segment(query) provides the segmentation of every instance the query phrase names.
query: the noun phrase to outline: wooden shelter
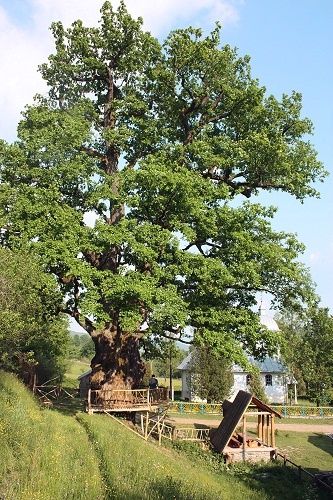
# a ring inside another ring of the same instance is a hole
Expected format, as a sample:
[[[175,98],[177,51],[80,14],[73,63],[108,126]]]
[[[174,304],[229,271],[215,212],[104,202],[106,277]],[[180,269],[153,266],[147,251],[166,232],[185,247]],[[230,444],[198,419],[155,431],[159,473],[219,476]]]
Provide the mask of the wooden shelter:
[[[216,450],[224,455],[227,462],[234,462],[243,460],[256,461],[268,461],[275,457],[276,453],[275,436],[275,417],[281,418],[281,415],[266,404],[255,397],[251,394],[244,391],[239,391],[234,401],[232,402],[225,400],[222,406],[224,417],[218,428],[211,431],[210,439],[211,443]],[[249,417],[256,417],[257,423],[257,436],[250,437],[247,431],[247,425]],[[241,431],[237,432],[238,426],[241,426]]]

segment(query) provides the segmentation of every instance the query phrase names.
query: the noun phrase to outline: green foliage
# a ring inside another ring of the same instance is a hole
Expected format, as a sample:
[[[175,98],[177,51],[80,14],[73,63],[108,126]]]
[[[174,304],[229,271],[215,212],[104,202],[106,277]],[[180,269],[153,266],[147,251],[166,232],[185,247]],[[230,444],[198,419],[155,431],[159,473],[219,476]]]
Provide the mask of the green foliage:
[[[331,393],[333,386],[333,363],[331,354],[333,351],[333,317],[329,313],[328,309],[322,308],[309,309],[306,316],[302,317],[286,312],[280,318],[279,324],[284,336],[283,353],[284,357],[295,377],[305,383],[307,396],[319,406],[328,404],[331,400]]]
[[[95,351],[93,343],[90,336],[85,334],[75,334],[70,337],[70,353],[71,357],[76,359],[87,358],[91,358],[94,354]]]
[[[266,403],[268,403],[268,401],[262,381],[260,374],[260,372],[258,368],[254,366],[252,366],[250,373],[250,378],[248,387],[249,391],[250,392],[256,397],[262,401]]]
[[[172,377],[180,378],[180,373],[177,368],[188,352],[180,348],[171,340],[161,341],[157,354],[153,358],[154,373],[158,376],[165,378],[169,378],[170,374],[170,364]]]
[[[245,363],[244,348],[256,355],[274,351],[277,339],[260,326],[253,308],[257,293],[262,290],[272,293],[275,307],[300,307],[314,296],[307,270],[296,260],[303,249],[293,235],[274,231],[270,225],[275,211],[249,199],[261,191],[284,191],[302,200],[307,196],[318,196],[312,182],[324,179],[325,173],[308,138],[313,126],[309,120],[301,117],[301,96],[297,91],[278,100],[270,95],[251,77],[249,57],[241,57],[229,45],[221,46],[219,26],[205,37],[199,29],[190,28],[173,31],[162,46],[148,33],[142,31],[142,19],[133,20],[122,1],[116,11],[108,1],[102,7],[99,27],[87,28],[78,20],[67,29],[59,22],[52,25],[56,50],[40,68],[49,89],[48,97],[37,96],[34,106],[26,107],[15,144],[0,144],[0,233],[1,244],[28,249],[39,255],[46,270],[56,276],[66,304],[65,310],[85,326],[85,318],[94,318],[94,332],[112,330],[141,339],[183,338],[195,330],[198,343],[209,345],[215,353]],[[85,224],[85,215],[90,212],[97,218],[94,228]],[[101,353],[101,362],[108,357]]]
[[[231,362],[221,356],[217,356],[212,349],[205,347],[196,347],[192,352],[190,371],[191,380],[190,384],[191,392],[202,399],[206,399],[208,403],[213,402],[220,402],[229,396],[230,391],[233,384],[233,375],[231,369]]]
[[[56,282],[53,277],[44,273],[36,261],[25,252],[18,252],[0,248],[0,363],[1,367],[20,374],[27,382],[36,369],[39,381],[44,381],[51,377],[63,375],[69,342],[68,335],[67,321],[58,315],[58,311],[62,303],[62,297],[57,289]]]
[[[39,408],[30,392],[12,375],[0,371],[0,446],[1,450],[0,473],[0,496],[9,500],[31,500],[37,498],[41,500],[85,499],[89,498],[100,499],[104,498],[104,487],[99,470],[99,464],[93,448],[81,426],[77,423],[73,417],[66,417],[57,412]]]

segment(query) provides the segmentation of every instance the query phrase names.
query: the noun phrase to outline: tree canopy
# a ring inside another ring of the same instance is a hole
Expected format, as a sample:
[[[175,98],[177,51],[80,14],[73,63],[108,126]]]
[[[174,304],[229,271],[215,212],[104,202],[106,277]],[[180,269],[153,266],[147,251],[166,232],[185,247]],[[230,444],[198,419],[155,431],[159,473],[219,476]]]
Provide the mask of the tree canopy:
[[[279,325],[283,334],[284,340],[282,353],[291,371],[294,375],[298,382],[298,387],[305,384],[306,394],[310,399],[318,404],[328,404],[333,398],[333,362],[332,358],[333,346],[333,317],[329,313],[328,309],[317,307],[309,310],[306,316],[300,316],[286,312],[281,317],[279,321]]]
[[[29,383],[34,374],[38,375],[39,381],[43,381],[53,376],[62,376],[64,370],[69,338],[66,319],[58,315],[62,302],[62,296],[57,289],[55,280],[50,276],[42,272],[36,261],[26,253],[16,252],[0,248],[0,365],[2,369],[16,372]]]
[[[296,91],[279,99],[266,95],[265,89],[251,75],[249,57],[240,57],[235,49],[221,43],[219,25],[206,37],[199,28],[174,30],[162,45],[142,28],[142,19],[133,20],[122,1],[116,11],[107,1],[103,6],[98,27],[86,27],[78,20],[67,29],[59,22],[52,24],[56,50],[39,69],[49,88],[47,97],[37,96],[34,105],[26,108],[18,129],[18,140],[12,144],[0,143],[0,221],[2,245],[37,252],[49,274],[56,276],[66,304],[65,310],[89,332],[95,344],[96,354],[92,361],[92,384],[95,388],[105,384],[136,386],[140,383],[143,368],[140,358],[140,345],[149,338],[155,342],[164,337],[189,342],[188,332],[195,332],[194,339],[197,344],[211,345],[215,352],[242,363],[244,349],[256,354],[274,349],[275,337],[261,326],[253,309],[258,291],[270,292],[276,307],[296,306],[309,299],[312,291],[308,273],[296,259],[303,248],[293,235],[274,231],[270,225],[276,209],[262,207],[253,197],[261,191],[284,191],[302,200],[307,196],[317,196],[312,181],[324,179],[325,172],[307,138],[312,129],[311,121],[301,117],[301,95]],[[87,225],[87,215],[96,220]]]

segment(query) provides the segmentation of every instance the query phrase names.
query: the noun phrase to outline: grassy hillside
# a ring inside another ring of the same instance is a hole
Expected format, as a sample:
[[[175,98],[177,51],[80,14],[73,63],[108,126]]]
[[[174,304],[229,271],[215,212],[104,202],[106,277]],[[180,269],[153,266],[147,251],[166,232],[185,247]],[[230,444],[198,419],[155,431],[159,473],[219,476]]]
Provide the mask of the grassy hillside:
[[[104,490],[97,457],[84,429],[73,417],[64,416],[55,411],[39,408],[32,396],[14,376],[0,372],[0,448],[1,452],[0,469],[0,497],[9,500],[30,500],[99,499],[103,498]]]
[[[104,476],[110,498],[123,499],[153,499],[210,500],[231,499],[235,500],[254,499],[259,500],[268,498],[264,493],[253,490],[229,474],[219,475],[201,466],[196,467],[189,458],[170,449],[160,448],[152,443],[147,443],[107,416],[99,415],[89,416],[81,413],[78,417],[95,443],[101,460],[104,465]]]
[[[199,448],[176,450],[171,447],[159,447],[154,443],[146,442],[106,415],[89,415],[81,413],[74,416],[67,416],[54,409],[41,409],[34,400],[33,396],[22,386],[14,376],[0,372],[0,497],[9,500],[107,500],[116,499],[123,500],[158,499],[171,500],[245,500],[312,499],[321,498],[308,485],[299,482],[292,472],[277,466],[253,467],[246,464],[229,470],[215,457],[209,453],[198,452]]]

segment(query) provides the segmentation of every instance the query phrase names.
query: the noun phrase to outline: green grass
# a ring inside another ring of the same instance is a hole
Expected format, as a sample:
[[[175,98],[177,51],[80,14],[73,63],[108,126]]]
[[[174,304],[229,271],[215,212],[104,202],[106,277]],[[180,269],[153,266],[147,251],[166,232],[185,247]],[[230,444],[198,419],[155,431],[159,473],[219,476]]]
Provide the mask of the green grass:
[[[291,432],[277,431],[276,442],[280,452],[299,465],[313,473],[320,471],[332,470],[333,460],[333,441],[327,435],[309,432],[305,433],[301,432]]]
[[[107,416],[99,415],[90,416],[82,414],[77,417],[86,428],[98,451],[103,468],[104,479],[107,485],[109,497],[117,499],[155,499],[210,500],[235,499],[233,500],[254,499],[258,500],[270,498],[263,493],[253,490],[243,483],[227,473],[220,475],[201,467],[196,467],[191,459],[179,454],[173,450],[160,447],[153,443],[147,443]]]
[[[97,456],[82,426],[72,417],[64,416],[56,411],[40,408],[28,390],[12,375],[0,371],[0,448],[1,452],[0,469],[0,497],[9,500],[60,500],[69,499],[78,500],[103,499],[104,489]]]
[[[90,369],[90,364],[88,360],[79,360],[73,359],[68,362],[68,367],[65,376],[63,386],[73,388],[78,388],[79,384],[78,380],[77,380],[80,375]]]

